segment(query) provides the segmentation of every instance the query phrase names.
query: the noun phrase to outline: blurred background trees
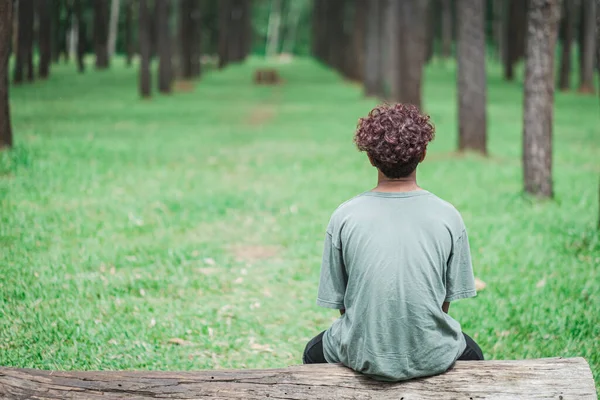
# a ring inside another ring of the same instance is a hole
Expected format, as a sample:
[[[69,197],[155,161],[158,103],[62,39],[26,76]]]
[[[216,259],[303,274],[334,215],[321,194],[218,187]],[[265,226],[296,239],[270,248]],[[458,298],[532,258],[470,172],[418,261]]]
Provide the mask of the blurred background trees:
[[[428,63],[446,63],[456,56],[457,74],[459,150],[472,150],[486,155],[486,57],[503,66],[503,80],[522,81],[525,89],[523,152],[525,190],[536,195],[551,196],[551,148],[553,96],[555,81],[561,91],[571,90],[574,82],[581,94],[595,94],[595,74],[597,69],[596,0],[543,1],[549,7],[541,13],[539,1],[531,0],[15,0],[1,0],[3,9],[0,44],[2,82],[9,80],[8,59],[12,53],[12,82],[16,85],[50,77],[52,63],[77,59],[77,69],[84,73],[86,60],[93,59],[96,70],[110,69],[112,56],[124,57],[130,67],[134,58],[138,60],[140,97],[146,98],[152,95],[151,64],[158,61],[157,87],[160,93],[169,94],[175,80],[199,79],[203,70],[241,62],[251,54],[277,60],[280,55],[312,56],[348,79],[363,84],[365,95],[422,106],[423,67]],[[11,146],[9,117],[4,117],[0,130],[1,146]],[[8,85],[0,85],[0,110],[8,114]]]

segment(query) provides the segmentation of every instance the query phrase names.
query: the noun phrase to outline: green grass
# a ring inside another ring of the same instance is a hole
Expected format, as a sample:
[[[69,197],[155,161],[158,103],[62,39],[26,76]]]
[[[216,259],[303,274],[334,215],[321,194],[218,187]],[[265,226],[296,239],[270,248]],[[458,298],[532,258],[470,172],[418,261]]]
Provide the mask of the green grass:
[[[305,342],[335,319],[337,313],[315,306],[324,231],[330,215],[339,203],[375,185],[375,173],[364,156],[353,149],[352,137],[357,118],[368,113],[375,101],[363,98],[360,89],[307,59],[279,67],[286,83],[278,88],[252,86],[253,63],[207,74],[192,92],[139,101],[136,87],[138,71],[116,64],[111,71],[76,74],[74,66],[53,66],[51,80],[12,89],[11,101],[16,148],[0,156],[0,365],[62,369],[154,369],[171,370],[280,367],[299,363]],[[450,312],[480,344],[487,358],[504,359],[586,356],[600,384],[600,238],[596,230],[599,168],[598,98],[557,93],[555,117],[554,158],[555,201],[537,201],[522,194],[521,149],[522,85],[503,82],[496,67],[489,70],[489,158],[456,155],[456,97],[454,67],[434,64],[426,69],[424,104],[437,126],[437,137],[419,171],[420,185],[453,203],[462,213],[470,233],[475,272],[488,286],[476,299],[457,302]],[[187,347],[169,343],[171,338],[185,339]]]

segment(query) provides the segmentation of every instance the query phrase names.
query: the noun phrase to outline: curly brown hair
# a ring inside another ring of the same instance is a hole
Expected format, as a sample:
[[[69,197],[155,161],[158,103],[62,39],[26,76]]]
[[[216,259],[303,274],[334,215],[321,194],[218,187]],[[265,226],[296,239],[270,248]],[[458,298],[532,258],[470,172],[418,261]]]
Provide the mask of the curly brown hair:
[[[371,111],[368,116],[359,120],[354,140],[358,149],[367,153],[372,162],[386,177],[394,179],[409,176],[421,161],[426,150],[428,143],[434,139],[435,129],[428,115],[422,114],[416,106],[408,104],[399,104],[389,105],[385,104],[378,106]]]

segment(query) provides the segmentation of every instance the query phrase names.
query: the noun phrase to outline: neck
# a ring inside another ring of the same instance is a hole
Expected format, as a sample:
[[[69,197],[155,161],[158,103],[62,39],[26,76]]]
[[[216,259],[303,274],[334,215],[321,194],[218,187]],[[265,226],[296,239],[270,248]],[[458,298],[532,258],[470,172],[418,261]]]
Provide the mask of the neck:
[[[383,192],[406,192],[410,191],[421,190],[417,183],[416,176],[416,169],[409,176],[400,178],[388,178],[378,170],[378,180],[377,185],[374,191]]]

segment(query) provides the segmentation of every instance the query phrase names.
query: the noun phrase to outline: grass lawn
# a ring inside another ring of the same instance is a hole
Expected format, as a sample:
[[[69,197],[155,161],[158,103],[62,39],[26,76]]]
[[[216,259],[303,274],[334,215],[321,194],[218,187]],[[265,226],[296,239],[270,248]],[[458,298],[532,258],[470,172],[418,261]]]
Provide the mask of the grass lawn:
[[[151,369],[172,370],[279,367],[300,363],[304,342],[329,325],[337,313],[315,306],[324,231],[331,213],[344,200],[375,186],[375,172],[351,144],[355,123],[376,103],[363,97],[360,89],[307,59],[279,67],[286,84],[278,88],[252,86],[253,63],[206,74],[193,91],[141,101],[137,94],[137,71],[116,63],[111,71],[76,74],[74,65],[53,66],[52,79],[11,90],[16,149],[0,157],[0,365],[52,369]],[[594,228],[597,220],[600,141],[597,97],[556,94],[554,153],[555,201],[535,201],[522,194],[521,152],[522,90],[520,83],[504,83],[495,67],[489,69],[489,158],[456,154],[456,97],[453,65],[432,64],[426,71],[424,105],[437,125],[437,137],[419,171],[420,185],[454,204],[461,211],[469,230],[476,276],[488,284],[476,299],[456,302],[450,312],[480,344],[487,358],[508,359],[560,356],[586,356],[600,384],[600,236]]]

